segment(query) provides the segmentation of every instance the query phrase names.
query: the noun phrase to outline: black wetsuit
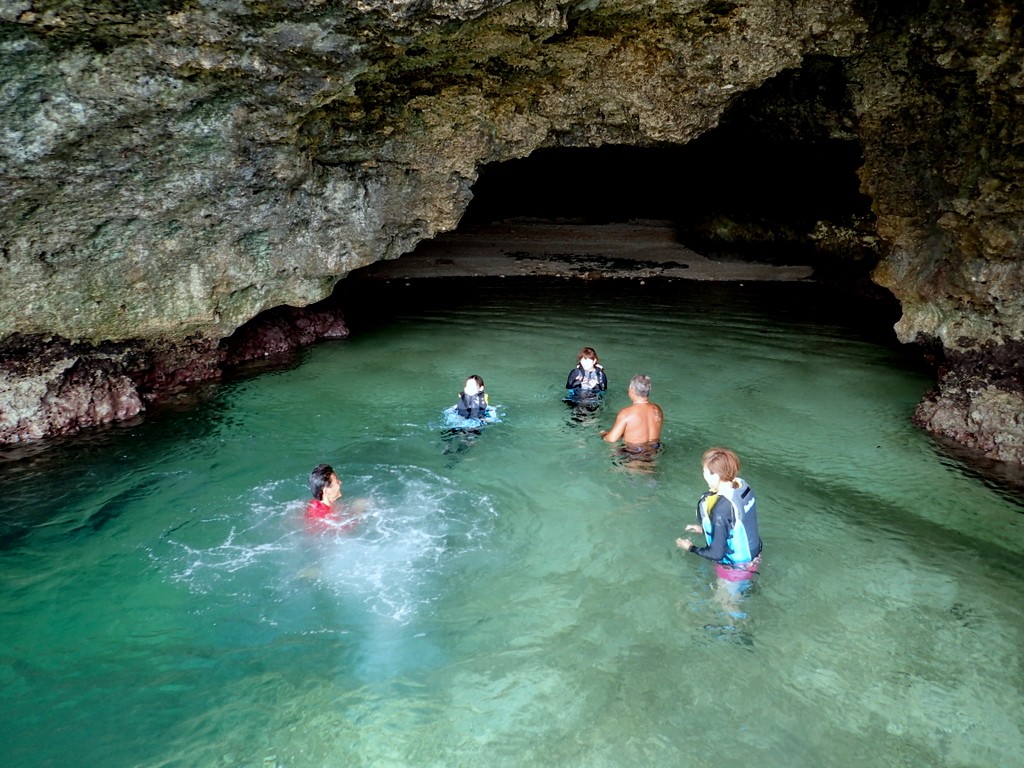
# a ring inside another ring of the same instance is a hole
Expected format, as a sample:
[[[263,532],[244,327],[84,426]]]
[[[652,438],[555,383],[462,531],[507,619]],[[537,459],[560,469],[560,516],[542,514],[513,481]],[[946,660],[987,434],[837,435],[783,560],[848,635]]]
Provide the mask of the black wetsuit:
[[[580,396],[594,395],[607,390],[607,377],[600,365],[596,365],[592,371],[586,372],[580,364],[569,373],[567,380],[566,388],[573,391],[573,395]]]

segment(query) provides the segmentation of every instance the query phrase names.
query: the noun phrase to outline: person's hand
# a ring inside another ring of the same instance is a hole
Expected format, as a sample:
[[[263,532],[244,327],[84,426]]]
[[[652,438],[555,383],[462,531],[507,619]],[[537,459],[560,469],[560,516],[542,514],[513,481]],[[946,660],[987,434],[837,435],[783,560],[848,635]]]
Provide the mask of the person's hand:
[[[685,531],[689,532],[700,533],[702,530],[702,526],[695,524],[689,524],[685,526]]]
[[[691,541],[685,538],[676,538],[676,544],[678,547],[687,551],[691,551],[693,549],[693,545]]]
[[[606,435],[608,434],[608,430],[601,430],[599,433],[599,434],[602,438]]]

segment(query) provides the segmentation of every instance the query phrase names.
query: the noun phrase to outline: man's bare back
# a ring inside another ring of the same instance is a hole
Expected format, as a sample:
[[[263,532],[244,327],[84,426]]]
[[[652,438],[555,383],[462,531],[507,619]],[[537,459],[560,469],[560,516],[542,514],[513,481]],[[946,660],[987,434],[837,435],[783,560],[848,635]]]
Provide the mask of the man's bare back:
[[[636,376],[629,386],[629,395],[633,403],[620,411],[611,430],[602,433],[603,439],[608,442],[623,440],[627,448],[641,449],[658,447],[663,421],[663,412],[659,405],[649,402],[646,395],[639,395],[633,383],[637,380]],[[646,381],[639,384],[649,393],[649,379],[643,377]]]

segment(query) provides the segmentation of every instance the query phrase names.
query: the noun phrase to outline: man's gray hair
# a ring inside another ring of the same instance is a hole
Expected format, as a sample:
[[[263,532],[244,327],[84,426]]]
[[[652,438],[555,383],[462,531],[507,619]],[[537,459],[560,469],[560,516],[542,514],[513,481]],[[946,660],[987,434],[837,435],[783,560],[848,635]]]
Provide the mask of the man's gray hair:
[[[645,398],[649,397],[651,389],[651,380],[649,376],[645,374],[637,374],[632,377],[629,385],[639,397]]]

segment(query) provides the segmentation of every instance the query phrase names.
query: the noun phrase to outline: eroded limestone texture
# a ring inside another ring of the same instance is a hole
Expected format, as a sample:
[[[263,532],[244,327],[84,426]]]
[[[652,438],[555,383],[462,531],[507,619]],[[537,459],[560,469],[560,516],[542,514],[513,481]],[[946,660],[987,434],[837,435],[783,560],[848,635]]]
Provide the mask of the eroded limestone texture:
[[[849,0],[644,0],[444,0],[403,0],[63,2],[8,0],[0,9],[0,340],[5,346],[5,387],[21,394],[0,404],[0,440],[17,440],[47,431],[27,425],[54,397],[58,365],[33,365],[26,341],[74,348],[77,362],[117,405],[96,407],[83,425],[132,412],[126,381],[142,390],[218,372],[224,363],[220,342],[267,308],[311,305],[354,268],[407,253],[417,242],[456,227],[481,165],[526,156],[538,147],[685,144],[715,128],[728,108],[778,75],[828,61],[836,92],[815,103],[843,103],[842,111],[790,110],[823,137],[859,140],[864,152],[863,178],[886,255],[876,276],[905,306],[900,338],[941,343],[950,351],[991,350],[1022,338],[1021,257],[1021,13],[1014,2],[883,3]],[[1024,459],[1024,444],[1010,439],[994,451],[1007,459]],[[996,434],[1000,425],[980,422],[971,428]],[[823,221],[821,238],[842,239]]]
[[[864,188],[872,197],[880,236],[888,245],[888,255],[875,271],[874,279],[900,299],[904,315],[895,327],[900,340],[939,346],[947,352],[936,391],[923,400],[915,419],[931,430],[982,451],[987,457],[1024,464],[1024,439],[1020,427],[1024,406],[1024,384],[1019,355],[1024,334],[1024,200],[1020,184],[1024,161],[1024,13],[1016,2],[933,4],[926,10],[872,11],[870,43],[847,67],[865,153]]]
[[[1005,344],[991,344],[966,352],[947,352],[947,362],[940,368],[938,386],[926,395],[915,412],[915,421],[928,430],[952,439],[989,457],[1019,456],[1020,445],[1024,445],[1024,410],[1021,406],[1021,382],[1024,378],[1024,343],[1012,342]],[[990,429],[987,425],[999,425],[999,429]]]

